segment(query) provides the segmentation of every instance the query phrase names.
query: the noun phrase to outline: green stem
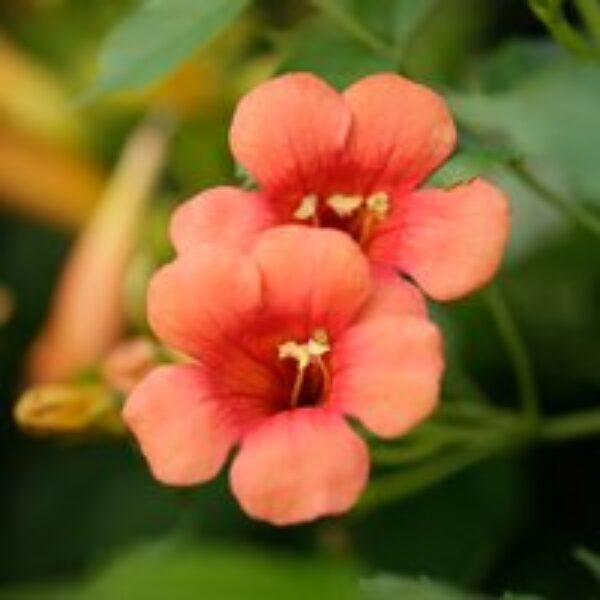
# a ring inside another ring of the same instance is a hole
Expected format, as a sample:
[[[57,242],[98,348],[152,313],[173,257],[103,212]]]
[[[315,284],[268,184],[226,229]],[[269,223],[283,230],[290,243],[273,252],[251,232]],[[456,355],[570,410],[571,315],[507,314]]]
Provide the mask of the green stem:
[[[523,411],[531,423],[537,422],[540,412],[539,397],[531,363],[524,341],[502,293],[497,286],[492,285],[484,293],[484,297],[493,316],[508,353],[513,365]]]
[[[490,449],[482,450],[463,449],[432,460],[422,465],[408,469],[404,469],[392,474],[379,477],[372,482],[360,503],[352,515],[361,518],[383,504],[406,497],[421,491],[483,459],[490,455]]]
[[[438,414],[445,419],[446,422],[465,422],[479,426],[483,422],[498,428],[512,428],[514,424],[519,418],[513,411],[495,406],[477,403],[469,401],[455,401],[442,403],[438,410]]]
[[[576,4],[579,12],[590,34],[598,41],[600,41],[600,5],[598,0],[576,0]]]
[[[521,163],[515,163],[507,166],[518,179],[536,193],[536,195],[568,217],[581,228],[600,238],[600,219],[594,214],[586,210],[576,203],[570,201],[548,188],[541,182]]]
[[[550,442],[557,442],[582,438],[600,436],[600,409],[590,410],[576,412],[562,416],[545,419],[541,425],[539,432],[541,439]]]
[[[581,58],[589,60],[592,59],[598,60],[598,57],[594,47],[590,45],[582,35],[576,30],[563,18],[559,21],[545,21],[548,28],[555,39],[565,48]]]
[[[536,15],[546,26],[556,41],[571,52],[584,59],[598,59],[599,57],[596,48],[588,43],[586,39],[568,22],[563,10],[563,1],[555,2],[552,7],[540,6],[536,0],[529,0],[529,4],[532,10]]]
[[[371,448],[371,456],[373,463],[381,466],[407,464],[417,462],[430,457],[438,452],[444,446],[436,440],[428,440],[418,444],[398,446],[391,445]]]
[[[337,27],[377,54],[392,61],[397,62],[397,57],[391,48],[383,42],[371,31],[349,13],[341,8],[334,0],[311,0],[312,4],[328,17]]]
[[[449,364],[446,369],[445,380],[445,385],[447,392],[449,398],[468,397],[472,403],[484,406],[491,406],[491,400],[474,379],[462,368]]]
[[[396,472],[374,479],[353,515],[359,519],[376,509],[381,505],[418,493],[478,462],[492,458],[508,450],[522,448],[537,442],[557,443],[590,437],[600,437],[600,409],[593,409],[541,420],[538,427],[533,429],[515,415],[513,431],[506,431],[503,436],[495,435],[488,437],[484,444],[473,439],[474,445],[466,441],[464,447],[441,454],[436,454],[426,461],[416,466],[402,468]],[[380,464],[393,466],[393,456],[391,451]],[[400,456],[397,464],[402,464],[404,457]]]

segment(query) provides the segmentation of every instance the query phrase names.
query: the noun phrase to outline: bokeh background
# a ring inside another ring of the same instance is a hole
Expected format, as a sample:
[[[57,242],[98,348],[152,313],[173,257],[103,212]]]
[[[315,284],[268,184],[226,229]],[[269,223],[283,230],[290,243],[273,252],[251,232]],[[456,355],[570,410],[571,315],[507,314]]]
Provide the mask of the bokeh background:
[[[364,589],[369,598],[415,598],[526,597],[580,599],[600,597],[597,553],[600,549],[600,445],[597,437],[532,448],[480,462],[365,515],[279,530],[245,518],[228,493],[225,477],[198,490],[181,492],[155,484],[128,437],[111,434],[42,435],[14,423],[15,404],[28,387],[60,371],[63,354],[83,368],[73,385],[96,372],[86,362],[98,348],[107,350],[117,337],[147,335],[143,309],[144,287],[149,273],[171,255],[165,231],[172,208],[204,187],[241,181],[227,149],[228,125],[238,97],[264,78],[290,70],[311,70],[341,88],[367,73],[396,69],[445,93],[462,127],[461,145],[468,148],[485,143],[497,150],[478,156],[477,169],[504,187],[510,196],[515,220],[508,253],[498,284],[520,330],[548,415],[596,407],[600,396],[600,237],[587,225],[600,215],[600,94],[599,7],[597,1],[530,3],[520,0],[343,0],[336,1],[256,0],[209,43],[149,85],[137,85],[136,73],[96,85],[105,37],[138,4],[128,0],[9,0],[0,3],[0,598],[264,598],[312,594],[318,598],[340,598],[352,579],[390,576]],[[444,329],[453,377],[448,394],[471,394],[474,382],[502,408],[517,403],[514,372],[488,300],[479,294],[464,301],[432,310]],[[550,33],[540,14],[550,4],[561,7],[564,22]],[[71,262],[71,291],[62,283],[66,315],[55,316],[62,272]],[[88,242],[73,267],[74,242],[84,234]],[[65,300],[78,284],[85,288],[80,301]],[[527,165],[527,172],[513,168],[517,159]],[[133,54],[139,40],[128,40]]]

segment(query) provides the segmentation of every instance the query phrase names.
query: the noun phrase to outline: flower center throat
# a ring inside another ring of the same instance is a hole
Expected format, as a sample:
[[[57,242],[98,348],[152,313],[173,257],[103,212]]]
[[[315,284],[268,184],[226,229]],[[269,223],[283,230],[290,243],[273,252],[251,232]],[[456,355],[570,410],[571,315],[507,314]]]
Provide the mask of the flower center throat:
[[[320,226],[323,214],[329,211],[338,218],[347,222],[347,226],[359,244],[363,247],[370,241],[374,227],[388,215],[390,210],[390,202],[388,194],[384,192],[376,192],[368,196],[337,194],[333,194],[321,201],[314,193],[304,196],[293,214],[294,218],[304,221],[309,221],[316,226]]]
[[[278,348],[278,359],[295,361],[295,373],[289,397],[289,406],[293,408],[303,405],[316,405],[328,394],[330,378],[327,366],[323,358],[330,350],[327,333],[322,329],[317,329],[308,341],[301,343],[291,340],[280,344]]]

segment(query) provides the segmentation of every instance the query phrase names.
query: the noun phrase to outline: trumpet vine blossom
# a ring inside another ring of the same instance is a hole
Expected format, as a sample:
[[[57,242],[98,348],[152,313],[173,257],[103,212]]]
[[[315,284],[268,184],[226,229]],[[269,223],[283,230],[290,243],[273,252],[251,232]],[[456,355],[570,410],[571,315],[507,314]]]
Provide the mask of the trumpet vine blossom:
[[[273,228],[259,236],[246,253],[225,244],[203,244],[187,250],[155,275],[149,288],[148,309],[151,327],[166,344],[191,358],[189,363],[158,367],[137,386],[126,402],[123,417],[137,439],[155,477],[168,485],[199,485],[215,477],[234,448],[239,447],[230,471],[230,487],[245,511],[253,517],[277,524],[296,523],[346,511],[356,502],[367,481],[369,469],[368,449],[347,419],[356,419],[377,435],[388,438],[405,434],[428,416],[436,404],[443,365],[440,335],[436,327],[428,321],[422,296],[411,284],[390,276],[373,277],[372,270],[360,247],[347,235],[338,231],[291,225]]]
[[[479,178],[447,190],[422,187],[427,178],[450,156],[456,141],[454,122],[442,98],[426,87],[394,74],[379,74],[364,78],[340,94],[314,75],[299,73],[272,79],[252,90],[237,106],[230,133],[230,145],[236,160],[257,180],[258,191],[246,191],[231,187],[215,188],[202,193],[180,207],[173,220],[171,236],[179,253],[207,240],[247,248],[262,230],[277,224],[292,223],[340,229],[353,236],[374,265],[395,269],[415,281],[425,293],[436,300],[451,300],[478,289],[491,278],[499,266],[507,238],[509,219],[508,203],[501,190]]]

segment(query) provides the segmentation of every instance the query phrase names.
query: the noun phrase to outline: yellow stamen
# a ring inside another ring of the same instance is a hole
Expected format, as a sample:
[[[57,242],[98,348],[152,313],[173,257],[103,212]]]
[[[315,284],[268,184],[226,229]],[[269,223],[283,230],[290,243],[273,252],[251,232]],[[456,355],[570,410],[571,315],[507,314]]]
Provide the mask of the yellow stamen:
[[[296,377],[292,389],[290,397],[290,405],[293,407],[297,406],[304,381],[307,367],[312,363],[318,366],[322,373],[325,388],[328,389],[329,381],[329,377],[324,363],[321,357],[327,353],[330,349],[327,333],[322,329],[317,329],[309,340],[303,344],[293,341],[288,341],[281,344],[278,348],[278,356],[281,360],[291,358],[297,361],[297,368]]]
[[[352,218],[352,222],[348,225],[362,247],[370,241],[375,226],[388,216],[391,208],[389,195],[385,192],[380,191],[371,194],[366,197],[359,195],[349,195],[338,193],[332,194],[324,200],[326,206],[334,212],[339,218]],[[318,207],[319,200],[316,194],[309,194],[303,197],[293,215],[297,220],[311,220],[313,225],[320,226]]]
[[[296,376],[292,390],[290,396],[290,405],[292,408],[297,407],[305,377],[306,369],[299,367]]]
[[[304,369],[310,362],[310,358],[311,356],[309,351],[308,344],[300,344],[293,341],[289,341],[280,345],[278,349],[278,357],[282,360],[287,358],[291,358],[297,361],[299,369]]]
[[[384,192],[378,192],[369,196],[366,200],[367,209],[380,220],[386,217],[389,212],[390,208],[389,196]]]
[[[326,203],[338,216],[343,218],[351,216],[363,203],[363,198],[358,195],[351,195],[335,194],[326,199]]]
[[[314,219],[317,217],[317,209],[318,199],[315,194],[310,194],[303,197],[297,209],[293,214],[294,218],[301,220]]]
[[[388,195],[384,192],[377,192],[366,198],[365,205],[365,209],[363,212],[359,235],[358,239],[359,245],[363,246],[370,240],[374,226],[385,218],[389,212],[390,206]]]

